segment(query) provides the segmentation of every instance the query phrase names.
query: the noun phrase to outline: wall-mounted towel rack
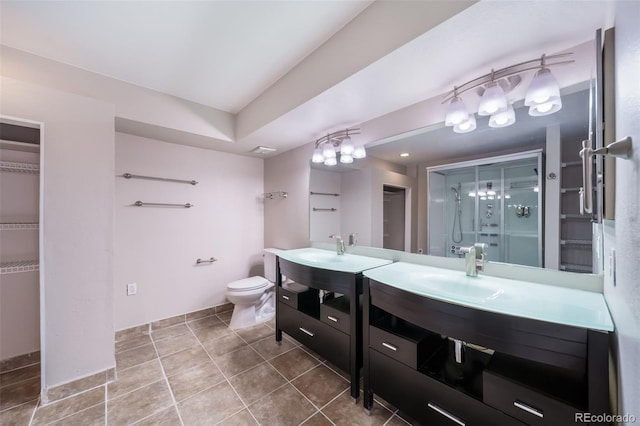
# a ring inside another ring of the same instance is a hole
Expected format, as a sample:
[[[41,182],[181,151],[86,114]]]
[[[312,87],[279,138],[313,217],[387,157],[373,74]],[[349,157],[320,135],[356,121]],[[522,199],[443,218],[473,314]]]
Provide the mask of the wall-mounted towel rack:
[[[313,195],[333,196],[340,196],[340,194],[336,193],[331,193],[319,192],[315,192],[311,191],[310,194]]]
[[[0,263],[0,275],[8,274],[13,273],[18,273],[35,271],[39,271],[39,260],[24,260],[20,261],[5,262]]]
[[[189,208],[194,207],[194,205],[189,203],[182,204],[172,203],[151,203],[147,202],[137,201],[134,204],[134,206],[141,207],[145,206],[162,207],[180,207]]]
[[[313,211],[331,211],[333,212],[338,210],[335,208],[315,208],[314,206]]]
[[[196,264],[211,263],[213,263],[217,261],[218,259],[214,257],[209,257],[211,258],[202,260],[204,259],[199,258],[196,260]]]
[[[142,179],[160,181],[168,182],[183,183],[194,185],[198,184],[198,182],[194,180],[186,180],[167,178],[155,177],[149,176],[135,175],[128,173],[124,173],[122,176],[126,179]]]
[[[265,193],[264,196],[265,198],[272,199],[275,197],[287,198],[288,194],[287,192],[281,191],[276,191],[278,192],[273,192]]]

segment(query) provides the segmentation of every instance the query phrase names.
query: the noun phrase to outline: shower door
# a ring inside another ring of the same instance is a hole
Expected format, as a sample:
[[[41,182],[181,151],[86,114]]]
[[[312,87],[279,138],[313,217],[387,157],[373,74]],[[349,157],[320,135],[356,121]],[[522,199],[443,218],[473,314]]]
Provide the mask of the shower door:
[[[534,266],[542,266],[542,230],[541,151],[532,151],[527,153],[503,156],[428,168],[428,230],[429,254],[443,256],[458,257],[458,247],[472,245],[477,242],[488,244],[488,260]]]

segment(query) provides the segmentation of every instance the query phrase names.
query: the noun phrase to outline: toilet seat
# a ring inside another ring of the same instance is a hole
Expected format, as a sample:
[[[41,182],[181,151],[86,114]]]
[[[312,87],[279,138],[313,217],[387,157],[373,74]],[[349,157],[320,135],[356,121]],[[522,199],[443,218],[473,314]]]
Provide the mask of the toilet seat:
[[[259,276],[254,276],[247,278],[243,279],[234,281],[228,284],[227,287],[228,290],[238,292],[249,291],[263,288],[268,286],[269,282],[266,278]]]

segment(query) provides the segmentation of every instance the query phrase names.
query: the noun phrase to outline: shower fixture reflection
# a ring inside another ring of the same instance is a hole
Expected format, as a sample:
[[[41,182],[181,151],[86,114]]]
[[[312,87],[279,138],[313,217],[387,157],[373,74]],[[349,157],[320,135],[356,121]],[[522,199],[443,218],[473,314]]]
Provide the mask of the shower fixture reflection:
[[[451,189],[455,194],[455,201],[456,203],[454,219],[452,230],[452,240],[455,244],[462,242],[463,236],[462,232],[461,219],[462,212],[461,205],[461,184],[462,183],[458,182],[457,189],[455,187],[451,187]],[[456,225],[458,229],[458,238],[455,237],[456,233]]]

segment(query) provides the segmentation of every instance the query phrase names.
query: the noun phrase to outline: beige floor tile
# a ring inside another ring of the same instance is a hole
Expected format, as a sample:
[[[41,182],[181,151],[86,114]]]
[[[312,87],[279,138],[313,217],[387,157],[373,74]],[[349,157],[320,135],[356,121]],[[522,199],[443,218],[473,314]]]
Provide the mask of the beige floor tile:
[[[190,329],[186,325],[185,323],[180,324],[152,331],[151,336],[154,341],[157,342],[161,340],[178,336],[186,333],[190,333]]]
[[[157,352],[160,357],[164,357],[171,354],[187,348],[191,348],[200,344],[197,338],[188,329],[188,332],[174,337],[161,340],[155,342]]]
[[[157,358],[152,360],[118,372],[117,379],[107,385],[108,399],[112,399],[120,396],[132,391],[163,379],[163,375],[160,363]]]
[[[224,322],[228,324],[230,322],[232,315],[233,311],[231,309],[230,311],[222,312],[216,314],[219,319]]]
[[[116,353],[116,364],[118,371],[149,361],[158,357],[153,344],[148,344],[134,349]]]
[[[0,372],[4,373],[15,369],[20,368],[31,365],[40,363],[41,355],[39,350],[34,352],[14,357],[0,361]]]
[[[129,350],[152,343],[149,334],[142,334],[135,337],[130,338],[125,340],[117,341],[115,345],[115,349],[116,353],[125,351]]]
[[[210,316],[204,318],[191,321],[187,323],[190,329],[195,330],[199,328],[209,327],[216,326],[222,324],[222,321],[216,316]]]
[[[397,415],[394,415],[386,424],[386,426],[406,426],[411,424],[402,418]]]
[[[291,380],[303,373],[320,364],[318,360],[307,353],[300,348],[295,348],[269,361],[275,368],[289,380]]]
[[[222,426],[240,426],[257,425],[256,421],[246,408],[245,409],[227,418],[218,424]]]
[[[101,426],[105,425],[105,402],[85,409],[55,422],[50,424],[57,426]]]
[[[206,351],[200,346],[195,346],[172,354],[160,359],[166,375],[171,376],[192,368],[197,365],[210,362],[211,360]]]
[[[0,413],[0,425],[7,426],[25,426],[29,425],[30,420],[37,405],[38,401],[37,399],[26,403],[1,412]]]
[[[365,413],[361,404],[354,404],[349,392],[347,390],[321,410],[327,417],[338,426],[350,426],[355,424],[364,426],[377,425],[382,425],[391,418],[392,414],[390,411],[378,404],[374,404],[372,412],[370,416]]]
[[[249,369],[265,361],[263,358],[249,346],[246,346],[236,351],[231,352],[216,358],[214,360],[218,366],[227,377],[233,376]]]
[[[220,322],[216,324],[193,329],[193,332],[200,341],[203,342],[210,340],[218,339],[225,336],[233,333],[224,322]]]
[[[145,418],[151,413],[159,411],[172,405],[173,401],[165,380],[161,380],[145,387],[136,390],[107,402],[107,408],[108,424],[113,425],[129,424]]]
[[[200,319],[211,316],[215,315],[215,307],[210,307],[212,308],[207,308],[197,311],[186,314],[186,320],[187,322]]]
[[[286,383],[286,380],[271,366],[266,362],[231,378],[229,381],[241,398],[245,404],[250,404],[256,401]]]
[[[35,414],[32,424],[33,426],[46,424],[68,417],[85,409],[100,404],[104,404],[105,396],[105,386],[101,386],[93,389],[38,408]]]
[[[35,377],[11,385],[0,388],[0,411],[20,405],[38,398],[39,397],[41,382],[39,377]]]
[[[181,422],[177,411],[175,405],[168,408],[150,416],[134,424],[137,426],[181,426]]]
[[[264,323],[267,326],[273,330],[275,330],[275,316],[274,318]]]
[[[233,303],[227,303],[220,305],[216,306],[216,313],[219,314],[219,313],[232,312],[235,306]]]
[[[217,385],[195,395],[179,403],[178,408],[185,426],[198,425],[213,425],[242,409],[244,405],[230,386],[227,381],[225,381]]]
[[[292,341],[287,339],[282,339],[281,344],[277,344],[274,336],[271,336],[255,342],[251,344],[251,347],[267,360],[271,359],[288,351],[296,347],[296,346]]]
[[[271,336],[275,339],[275,331],[263,324],[258,325],[238,330],[235,331],[239,336],[249,344],[257,341],[269,336]]]
[[[147,324],[146,324],[118,331],[115,334],[116,342],[122,341],[135,338],[144,335],[149,335],[149,325]]]
[[[179,324],[185,324],[185,315],[181,314],[176,316],[167,318],[157,321],[151,323],[151,330],[154,331],[164,328],[173,326]]]
[[[322,364],[312,370],[295,379],[292,384],[299,390],[317,406],[322,407],[345,390],[349,388],[349,382]]]
[[[229,334],[224,336],[217,339],[205,340],[202,344],[205,349],[211,357],[217,357],[236,350],[248,345],[247,343],[234,333]]]
[[[0,374],[0,387],[4,387],[29,379],[35,378],[40,376],[40,363],[20,368],[7,372]]]
[[[317,413],[303,423],[301,424],[304,426],[332,426],[333,424],[329,419],[320,412]]]
[[[225,380],[223,374],[213,362],[209,362],[198,365],[190,369],[169,377],[168,380],[176,401],[181,401],[188,398],[197,393]]]
[[[290,384],[288,384],[269,394],[248,407],[251,412],[261,425],[277,425],[281,426],[298,425],[313,414],[316,410],[314,406]]]

